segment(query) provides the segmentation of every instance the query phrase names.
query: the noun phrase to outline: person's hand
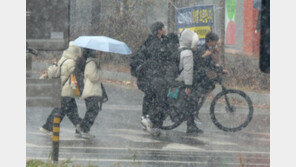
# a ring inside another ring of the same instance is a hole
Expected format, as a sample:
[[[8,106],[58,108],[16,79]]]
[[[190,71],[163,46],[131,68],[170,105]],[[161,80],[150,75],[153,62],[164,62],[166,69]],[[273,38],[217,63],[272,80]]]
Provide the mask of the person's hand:
[[[208,49],[202,56],[202,58],[206,58],[205,57],[212,54],[212,51],[211,53]]]
[[[185,92],[188,96],[191,92],[191,88],[186,88],[185,91]]]
[[[219,53],[219,47],[215,47],[215,52],[216,54]]]
[[[39,79],[44,79],[48,78],[48,74],[46,73],[45,73],[41,75]]]
[[[229,72],[227,70],[223,69],[222,74],[228,74]]]
[[[44,70],[43,74],[38,78],[40,79],[44,79],[48,78],[48,71],[46,70]]]

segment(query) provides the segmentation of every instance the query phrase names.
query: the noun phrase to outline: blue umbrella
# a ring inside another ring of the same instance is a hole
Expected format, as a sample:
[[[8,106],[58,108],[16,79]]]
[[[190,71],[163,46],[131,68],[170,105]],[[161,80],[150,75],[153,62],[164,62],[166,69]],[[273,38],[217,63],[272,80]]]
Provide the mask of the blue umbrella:
[[[123,42],[117,40],[104,36],[80,36],[80,37],[73,41],[73,45],[74,45],[85,48],[102,51],[107,52],[115,53],[119,54],[128,55],[132,53],[128,46]]]

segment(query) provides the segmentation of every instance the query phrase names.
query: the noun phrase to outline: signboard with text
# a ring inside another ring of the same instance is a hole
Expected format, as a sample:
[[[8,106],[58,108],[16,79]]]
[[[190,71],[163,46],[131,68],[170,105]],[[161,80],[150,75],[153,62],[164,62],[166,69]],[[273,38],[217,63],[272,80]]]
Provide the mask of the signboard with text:
[[[214,6],[212,5],[208,5],[206,6],[195,6],[191,7],[181,8],[176,11],[176,27],[178,32],[185,28],[188,29],[195,31],[198,35],[200,39],[200,44],[204,43],[206,34],[212,31],[214,26]]]

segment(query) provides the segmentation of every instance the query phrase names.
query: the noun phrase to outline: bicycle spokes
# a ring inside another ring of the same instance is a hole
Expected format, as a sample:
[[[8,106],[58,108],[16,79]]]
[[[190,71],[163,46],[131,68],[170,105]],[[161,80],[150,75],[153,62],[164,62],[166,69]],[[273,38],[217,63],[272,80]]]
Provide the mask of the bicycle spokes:
[[[225,95],[224,98],[225,98],[226,106],[225,108],[227,112],[233,113],[234,111],[234,106],[230,104],[229,99],[227,95]]]
[[[216,96],[211,104],[211,118],[214,124],[219,128],[225,131],[233,131],[231,132],[237,131],[247,126],[250,121],[252,117],[253,111],[252,103],[250,99],[244,92],[237,90],[225,90],[227,91],[223,91]]]

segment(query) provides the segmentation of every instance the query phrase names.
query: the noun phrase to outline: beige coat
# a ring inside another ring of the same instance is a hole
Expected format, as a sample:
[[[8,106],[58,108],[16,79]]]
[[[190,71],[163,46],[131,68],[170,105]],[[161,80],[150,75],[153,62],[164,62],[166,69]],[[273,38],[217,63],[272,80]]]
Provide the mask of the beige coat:
[[[101,80],[101,71],[99,67],[99,58],[88,58],[86,62],[86,65],[84,73],[84,89],[82,94],[81,97],[83,99],[94,96],[102,97]]]
[[[77,97],[74,92],[70,85],[69,81],[70,77],[69,77],[72,72],[74,71],[75,67],[75,61],[82,53],[80,48],[76,46],[70,44],[68,49],[64,51],[62,57],[59,61],[58,64],[60,64],[63,62],[64,62],[61,67],[61,74],[60,78],[61,78],[62,89],[61,96],[64,97],[70,97],[74,98]]]

